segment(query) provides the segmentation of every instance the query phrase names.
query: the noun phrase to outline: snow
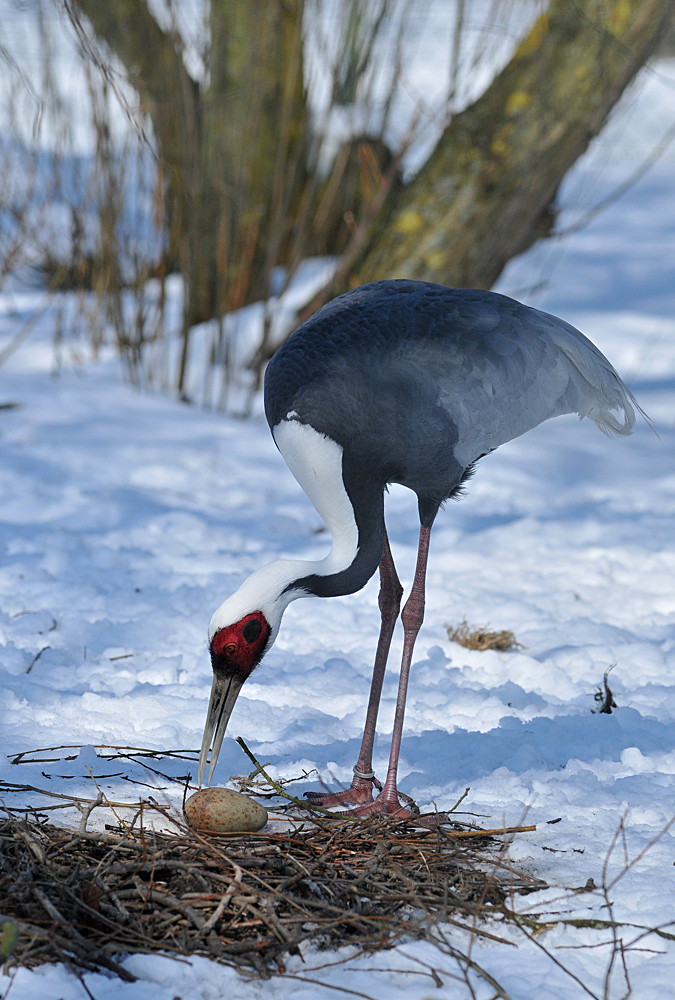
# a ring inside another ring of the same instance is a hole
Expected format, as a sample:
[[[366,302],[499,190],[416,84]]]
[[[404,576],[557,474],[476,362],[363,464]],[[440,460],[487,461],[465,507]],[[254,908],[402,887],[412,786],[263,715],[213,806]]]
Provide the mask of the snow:
[[[505,446],[482,463],[466,499],[441,514],[433,533],[426,619],[417,647],[402,754],[401,788],[424,805],[450,806],[470,784],[466,807],[496,823],[536,822],[538,831],[519,837],[510,848],[513,858],[557,886],[597,881],[616,826],[625,812],[630,855],[642,849],[675,813],[674,575],[675,327],[670,319],[597,311],[584,327],[624,370],[643,357],[642,377],[632,384],[661,437],[641,423],[628,441],[608,441],[589,423],[562,417]],[[66,743],[85,747],[76,761],[0,767],[3,780],[92,796],[89,766],[109,798],[130,800],[130,789],[115,765],[96,757],[92,744],[143,746],[162,750],[199,747],[210,685],[205,629],[213,609],[250,572],[273,558],[321,558],[329,544],[318,517],[284,465],[261,418],[241,421],[133,390],[122,382],[114,359],[53,371],[46,315],[40,330],[0,371],[0,400],[18,401],[21,408],[0,411],[2,460],[0,716],[5,754]],[[346,783],[358,748],[378,627],[375,579],[359,594],[335,600],[296,602],[286,614],[278,641],[242,692],[230,725],[282,776],[296,776],[305,768]],[[131,956],[125,965],[141,978],[135,985],[87,974],[94,997],[209,998],[236,990],[238,997],[324,997],[335,991],[289,979],[246,983],[200,959],[185,967],[168,958]],[[425,997],[431,981],[420,973],[371,969],[412,969],[419,960],[451,969],[451,961],[418,944],[309,975],[330,957],[316,952],[288,964],[292,973],[378,996]],[[640,925],[671,921],[672,841],[669,832],[612,891],[618,915]],[[474,947],[474,955],[516,996],[531,996],[545,982],[548,997],[577,996],[579,990],[529,945]],[[393,554],[407,584],[414,566],[416,523],[414,498],[393,488],[386,504]],[[513,630],[526,649],[508,654],[468,651],[447,641],[445,625],[462,620]],[[62,967],[17,972],[10,997],[82,996],[81,985]],[[673,956],[636,953],[630,958],[639,997],[657,998],[673,970]],[[385,687],[374,767],[385,770],[396,693],[399,635]],[[610,716],[592,714],[594,690],[612,663],[611,684],[620,708]],[[228,736],[214,778],[221,783],[248,766],[239,749]],[[547,931],[547,945],[594,943],[593,931]],[[131,764],[123,773],[157,786],[156,798],[178,804],[177,792]],[[559,953],[590,977],[600,974],[595,951]],[[463,997],[462,987],[448,978],[434,996]],[[601,912],[601,899],[584,897],[584,914]],[[7,310],[2,320],[5,335],[21,319]],[[8,805],[29,800],[24,793],[8,797]]]
[[[529,822],[538,828],[513,840],[510,857],[553,887],[514,902],[523,913],[606,919],[603,894],[570,892],[606,874],[615,920],[669,930],[673,913],[675,776],[675,315],[673,148],[654,170],[588,227],[559,244],[538,246],[508,268],[498,287],[505,291],[549,281],[528,299],[578,325],[613,360],[654,422],[658,438],[642,420],[629,440],[606,440],[591,423],[567,417],[550,421],[483,460],[465,499],[440,514],[432,536],[426,617],[414,658],[400,768],[401,788],[424,806],[450,807],[470,785],[463,806],[492,824]],[[205,637],[211,612],[254,570],[275,558],[322,559],[330,545],[319,518],[283,463],[261,417],[241,420],[131,389],[112,355],[90,364],[75,330],[56,363],[52,339],[58,308],[68,330],[76,320],[67,297],[46,309],[31,336],[0,368],[0,400],[21,406],[0,411],[0,727],[0,780],[93,797],[93,776],[110,799],[135,801],[142,780],[157,800],[176,808],[180,793],[137,760],[106,761],[103,744],[171,750],[200,747],[211,680]],[[378,628],[376,579],[361,592],[341,599],[298,601],[287,610],[277,642],[241,693],[216,768],[216,783],[250,768],[232,736],[240,734],[276,775],[292,777],[314,768],[329,781],[348,782],[358,749]],[[323,1000],[344,989],[379,999],[464,998],[468,993],[444,944],[405,943],[372,958],[310,950],[288,962],[286,974],[261,983],[205,960],[129,955],[123,964],[140,979],[132,985],[99,973],[83,977],[95,1000],[204,1000],[230,995],[245,1000]],[[505,932],[518,947],[473,941],[471,955],[516,999],[577,1000],[586,987],[601,996],[609,953],[607,932],[558,924],[537,939],[578,978],[573,979],[515,930]],[[634,998],[660,1000],[672,991],[675,963],[672,941],[623,927]],[[84,997],[82,985],[65,966],[47,966],[0,978],[0,995],[16,1000]],[[385,504],[393,553],[403,582],[409,586],[414,566],[417,527],[414,497],[393,487]],[[510,653],[469,651],[447,641],[446,625],[462,621],[513,630],[524,648]],[[653,78],[634,107],[640,158],[654,132],[654,96],[663,131],[673,116],[673,92]],[[565,183],[569,198],[565,226],[605,191],[590,183],[602,154],[596,148]],[[374,764],[380,776],[386,768],[402,636],[397,633],[385,685]],[[0,351],[43,300],[37,294],[0,296]],[[607,669],[618,706],[611,715],[593,713],[595,692]],[[12,765],[17,752],[68,744],[58,761]],[[2,791],[6,805],[46,804],[38,793]],[[161,769],[175,778],[186,771],[186,761],[166,756]],[[617,968],[607,996],[624,993]],[[448,941],[468,948],[468,939],[448,928]],[[619,178],[613,166],[603,174],[606,189]],[[626,844],[611,845],[623,818]],[[53,817],[73,825],[80,818],[66,811]],[[660,74],[672,81],[674,66],[663,63]]]

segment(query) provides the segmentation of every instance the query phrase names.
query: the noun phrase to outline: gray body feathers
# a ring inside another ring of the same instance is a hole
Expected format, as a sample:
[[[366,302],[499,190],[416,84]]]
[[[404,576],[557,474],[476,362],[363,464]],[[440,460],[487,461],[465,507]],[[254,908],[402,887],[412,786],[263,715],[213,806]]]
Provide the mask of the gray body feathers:
[[[564,321],[494,292],[447,288],[421,282],[394,280],[372,283],[341,296],[322,308],[285,342],[269,364],[265,380],[265,408],[271,428],[291,415],[339,443],[344,448],[343,469],[345,484],[358,516],[360,503],[372,505],[372,497],[388,482],[399,482],[418,493],[423,523],[431,523],[440,504],[455,492],[477,459],[549,418],[570,412],[591,418],[606,435],[630,435],[639,406],[608,360],[585,336]]]

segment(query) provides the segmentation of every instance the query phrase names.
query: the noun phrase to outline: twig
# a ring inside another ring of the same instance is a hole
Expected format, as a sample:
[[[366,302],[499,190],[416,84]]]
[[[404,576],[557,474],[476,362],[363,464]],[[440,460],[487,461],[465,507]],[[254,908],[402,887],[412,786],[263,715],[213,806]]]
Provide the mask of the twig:
[[[280,796],[286,799],[306,811],[319,813],[327,816],[332,819],[344,819],[355,820],[359,818],[347,813],[334,813],[322,807],[300,799],[287,793],[280,784],[269,775],[247,746],[243,738],[237,736],[236,741],[242,748],[252,762],[256,767],[258,771]]]
[[[81,814],[81,818],[79,828],[79,833],[81,836],[87,833],[87,822],[92,811],[103,803],[103,793],[99,791],[96,799],[85,806],[78,803],[76,805]]]
[[[40,888],[36,886],[34,886],[32,891],[34,895],[42,905],[45,910],[51,918],[51,919],[60,924],[69,926],[69,922],[65,919],[59,911]]]
[[[448,814],[454,812],[462,802],[467,796],[470,790],[470,786],[466,786],[464,793],[460,797],[450,809],[446,811]]]
[[[0,366],[22,345],[49,307],[53,296],[53,292],[48,295],[47,300],[43,307],[35,311],[24,323],[12,339],[0,352]]]
[[[214,927],[223,914],[230,900],[235,894],[243,888],[241,883],[243,875],[241,868],[235,864],[235,877],[233,883],[222,897],[216,909],[211,917],[205,923],[201,931],[202,935],[207,935]]]
[[[66,801],[76,808],[78,803],[91,803],[96,801],[85,797],[53,792],[53,791],[26,784],[11,783],[0,779],[0,790],[3,788],[13,791],[32,791],[53,798]],[[106,800],[106,806],[118,808],[137,809],[141,806],[141,802],[122,802]],[[152,807],[158,811],[162,812],[169,809],[170,805],[163,805],[159,803],[153,803]]]
[[[15,828],[16,832],[26,844],[30,850],[41,864],[44,864],[45,860],[44,851],[40,845],[18,822],[14,821]]]
[[[29,665],[26,670],[26,674],[29,674],[32,670],[34,666],[38,661],[43,653],[47,650],[51,648],[48,644],[45,647],[41,648],[38,652],[34,657]]]

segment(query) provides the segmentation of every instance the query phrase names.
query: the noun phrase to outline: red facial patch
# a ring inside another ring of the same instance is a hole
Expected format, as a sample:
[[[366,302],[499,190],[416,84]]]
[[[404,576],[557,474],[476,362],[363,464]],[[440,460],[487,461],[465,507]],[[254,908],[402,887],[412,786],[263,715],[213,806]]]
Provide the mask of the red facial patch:
[[[213,668],[238,675],[242,680],[246,679],[263,656],[271,630],[262,612],[253,612],[232,625],[219,630],[212,639],[210,649]]]

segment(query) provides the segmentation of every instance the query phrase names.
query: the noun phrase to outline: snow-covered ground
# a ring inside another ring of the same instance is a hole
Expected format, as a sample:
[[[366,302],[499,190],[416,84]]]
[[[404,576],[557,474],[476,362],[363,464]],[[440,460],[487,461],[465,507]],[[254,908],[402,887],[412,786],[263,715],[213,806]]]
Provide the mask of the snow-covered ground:
[[[537,823],[537,831],[516,838],[510,856],[556,888],[601,884],[604,860],[623,816],[627,843],[614,851],[606,869],[610,881],[675,817],[675,190],[672,152],[637,186],[569,242],[536,305],[556,311],[585,331],[618,367],[653,420],[658,437],[641,421],[630,440],[608,441],[591,424],[568,417],[549,422],[482,461],[465,500],[440,514],[432,538],[426,619],[417,644],[402,753],[401,788],[423,805],[449,806],[470,786],[464,806],[493,824]],[[141,779],[157,800],[177,804],[178,791],[138,763],[96,758],[94,744],[192,750],[200,743],[211,679],[205,632],[212,611],[252,569],[281,556],[320,558],[329,545],[320,520],[280,459],[262,419],[238,420],[130,389],[112,357],[91,365],[75,361],[67,345],[57,371],[51,342],[54,308],[0,371],[0,403],[18,402],[16,409],[0,409],[0,780],[92,796],[92,772],[109,798],[136,799]],[[338,599],[298,601],[287,611],[279,639],[241,694],[230,725],[278,775],[290,777],[315,767],[325,779],[347,782],[357,753],[378,627],[376,580],[358,594]],[[426,944],[405,944],[370,959],[310,951],[288,962],[288,974],[260,984],[200,958],[189,964],[162,957],[129,956],[124,964],[140,978],[131,985],[101,974],[84,977],[95,1000],[209,1000],[215,998],[324,1000],[343,988],[373,998],[465,998],[449,959]],[[578,979],[572,979],[535,946],[513,936],[519,947],[474,942],[472,954],[517,1000],[582,998],[585,985],[600,997],[609,952],[607,931],[556,927],[539,939]],[[674,833],[669,830],[610,891],[616,920],[662,928],[675,920]],[[656,1000],[672,995],[675,967],[674,942],[651,934],[626,955],[636,999]],[[82,986],[65,967],[45,967],[0,980],[0,995],[19,1000],[83,998]],[[417,530],[414,497],[395,487],[386,500],[392,550],[404,583],[412,578]],[[446,625],[464,620],[513,630],[525,648],[513,653],[471,652],[447,641]],[[522,911],[606,918],[600,894],[571,897],[558,888],[519,901]],[[547,243],[508,268],[499,289],[529,288],[548,275],[560,249]],[[374,766],[385,770],[397,682],[398,635],[384,692]],[[39,303],[36,295],[0,297],[0,349]],[[231,737],[225,740],[214,779],[222,784],[249,764]],[[567,183],[578,213],[600,193],[582,164]],[[593,714],[595,690],[611,665],[610,682],[619,707],[610,715]],[[58,762],[12,765],[14,753],[65,744]],[[7,806],[46,799],[2,790]],[[185,762],[164,758],[164,773],[184,774]],[[664,131],[673,90],[658,106]],[[619,972],[608,996],[622,995]],[[428,968],[436,968],[444,986],[434,986]],[[69,325],[65,298],[60,321]],[[625,942],[639,934],[624,927]]]

